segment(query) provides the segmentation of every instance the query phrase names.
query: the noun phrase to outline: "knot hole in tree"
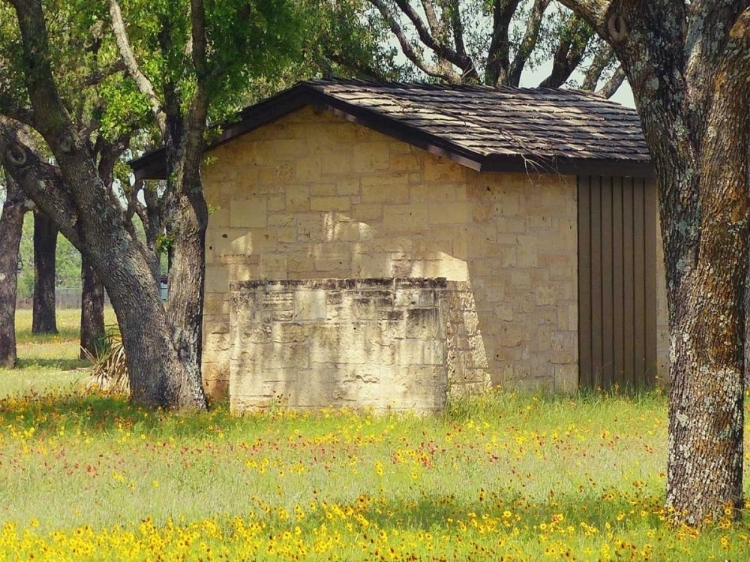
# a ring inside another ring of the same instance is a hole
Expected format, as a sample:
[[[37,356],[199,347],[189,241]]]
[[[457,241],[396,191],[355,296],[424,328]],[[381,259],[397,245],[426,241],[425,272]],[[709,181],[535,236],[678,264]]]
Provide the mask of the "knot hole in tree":
[[[72,137],[68,134],[63,134],[59,141],[59,147],[63,152],[68,153],[72,152],[74,143]]]
[[[613,43],[621,43],[628,37],[628,27],[625,19],[620,13],[611,13],[607,22],[607,27],[608,33]]]
[[[22,148],[15,146],[9,149],[7,153],[7,158],[13,165],[18,166],[23,166],[26,164],[27,158],[26,152]]]

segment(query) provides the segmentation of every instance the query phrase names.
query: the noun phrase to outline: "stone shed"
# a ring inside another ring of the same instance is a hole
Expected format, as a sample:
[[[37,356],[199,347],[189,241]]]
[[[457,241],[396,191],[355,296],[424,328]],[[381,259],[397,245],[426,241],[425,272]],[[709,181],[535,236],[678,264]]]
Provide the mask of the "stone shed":
[[[211,212],[207,235],[204,367],[205,384],[211,393],[228,389],[235,412],[277,402],[297,407],[350,406],[428,410],[441,409],[450,393],[472,392],[492,384],[565,393],[579,388],[648,387],[665,374],[667,349],[665,289],[653,173],[636,111],[583,91],[336,81],[307,81],[244,110],[209,149],[202,177]],[[164,154],[159,150],[132,163],[138,177],[164,177]]]

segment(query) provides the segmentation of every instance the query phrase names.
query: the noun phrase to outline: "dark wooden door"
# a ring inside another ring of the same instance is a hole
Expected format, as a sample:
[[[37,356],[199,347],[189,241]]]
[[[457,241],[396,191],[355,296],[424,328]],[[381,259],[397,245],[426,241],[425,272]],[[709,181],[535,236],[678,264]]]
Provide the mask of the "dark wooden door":
[[[633,390],[653,387],[656,368],[656,213],[657,198],[655,182],[650,179],[590,176],[578,178],[579,313],[579,387],[608,390],[614,388]]]

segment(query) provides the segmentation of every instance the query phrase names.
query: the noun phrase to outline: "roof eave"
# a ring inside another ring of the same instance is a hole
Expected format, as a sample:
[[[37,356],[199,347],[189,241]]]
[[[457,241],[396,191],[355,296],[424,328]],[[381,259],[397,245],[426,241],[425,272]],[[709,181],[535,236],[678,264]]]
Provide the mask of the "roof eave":
[[[221,132],[211,143],[207,150],[215,148],[239,136],[250,132],[310,104],[321,111],[326,110],[341,118],[376,131],[479,172],[518,172],[572,175],[591,175],[653,177],[653,168],[650,162],[642,159],[616,160],[581,158],[552,158],[518,155],[485,155],[367,108],[355,105],[326,93],[311,83],[303,82],[242,111],[238,121],[220,126]],[[165,152],[162,147],[129,162],[137,179],[166,179],[166,163]]]
[[[532,155],[527,156],[517,155],[488,155],[482,160],[480,172],[520,173],[553,174],[579,176],[605,176],[654,178],[653,164],[648,160],[640,159],[627,160],[623,159],[560,158],[541,157]]]
[[[343,119],[363,126],[422,149],[432,154],[445,157],[463,166],[479,171],[481,166],[482,155],[408,125],[401,123],[367,108],[361,108],[327,94],[306,83],[302,83],[243,111],[240,120],[221,126],[222,132],[210,145],[207,149],[214,149],[238,136],[243,135],[301,108],[310,105],[320,111],[326,110]],[[166,179],[166,165],[164,148],[160,148],[128,162],[137,179]]]

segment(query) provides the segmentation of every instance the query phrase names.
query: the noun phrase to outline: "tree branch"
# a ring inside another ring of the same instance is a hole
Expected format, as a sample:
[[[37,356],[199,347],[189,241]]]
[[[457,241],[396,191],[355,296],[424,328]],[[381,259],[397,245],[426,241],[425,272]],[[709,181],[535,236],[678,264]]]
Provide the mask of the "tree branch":
[[[24,106],[13,96],[0,92],[0,114],[29,126],[33,127],[35,118],[33,110]]]
[[[58,169],[49,163],[36,146],[33,135],[30,130],[20,123],[0,115],[0,164],[12,177],[30,199],[46,214],[52,218],[62,233],[80,250],[82,242],[78,230],[78,214],[75,202],[65,187],[63,179]]]
[[[688,9],[688,27],[686,32],[684,53],[686,60],[685,72],[694,118],[700,122],[705,122],[712,103],[711,96],[711,88],[702,87],[714,80],[720,57],[724,56],[727,44],[730,40],[730,31],[732,23],[739,21],[748,5],[747,1],[736,0],[723,2],[700,0],[691,3]]]
[[[566,21],[561,32],[561,37],[553,59],[553,68],[549,76],[540,83],[540,87],[546,87],[557,88],[564,84],[583,59],[587,45],[593,35],[593,30],[580,15],[573,14]]]
[[[439,58],[447,61],[461,69],[463,78],[478,81],[479,77],[474,66],[473,61],[467,56],[462,56],[454,50],[444,44],[440,43],[432,36],[422,20],[411,5],[409,0],[395,0],[396,4],[399,8],[408,18],[413,24],[422,43],[433,51]]]
[[[462,56],[467,56],[464,40],[464,28],[460,8],[460,4],[459,0],[447,0],[444,10],[448,10],[456,49],[457,53]]]
[[[100,69],[92,73],[84,79],[83,86],[88,87],[95,86],[101,83],[105,79],[117,73],[127,70],[125,63],[121,60],[117,60],[116,62],[103,69]]]
[[[398,41],[405,56],[414,64],[427,75],[444,80],[450,83],[460,83],[460,76],[454,72],[449,73],[441,71],[436,67],[427,63],[419,53],[412,46],[398,22],[382,0],[369,0],[379,11],[395,37]]]
[[[594,91],[605,69],[611,64],[614,57],[614,52],[611,46],[602,40],[589,67],[585,74],[581,89],[589,91]]]
[[[520,82],[520,78],[527,60],[536,46],[544,14],[551,0],[535,0],[529,15],[525,32],[522,40],[511,64],[505,83],[510,86],[518,86]]]
[[[624,82],[626,77],[625,73],[620,64],[615,72],[605,84],[595,93],[598,95],[605,98],[609,98],[613,96]]]
[[[488,52],[485,73],[485,83],[494,86],[499,82],[506,83],[509,72],[509,51],[510,47],[509,38],[509,29],[511,20],[521,0],[495,0],[493,15],[493,28],[491,41]]]
[[[435,10],[435,7],[432,0],[421,0],[421,3],[425,12],[426,17],[428,24],[430,28],[430,31],[433,36],[438,36],[441,30],[438,21]]]
[[[148,79],[141,71],[133,53],[129,40],[119,4],[116,0],[110,0],[110,13],[112,29],[116,39],[117,45],[126,68],[129,74],[136,84],[139,90],[143,94],[147,97],[158,126],[161,132],[164,133],[166,129],[166,117],[160,101],[156,94],[152,84]]]

